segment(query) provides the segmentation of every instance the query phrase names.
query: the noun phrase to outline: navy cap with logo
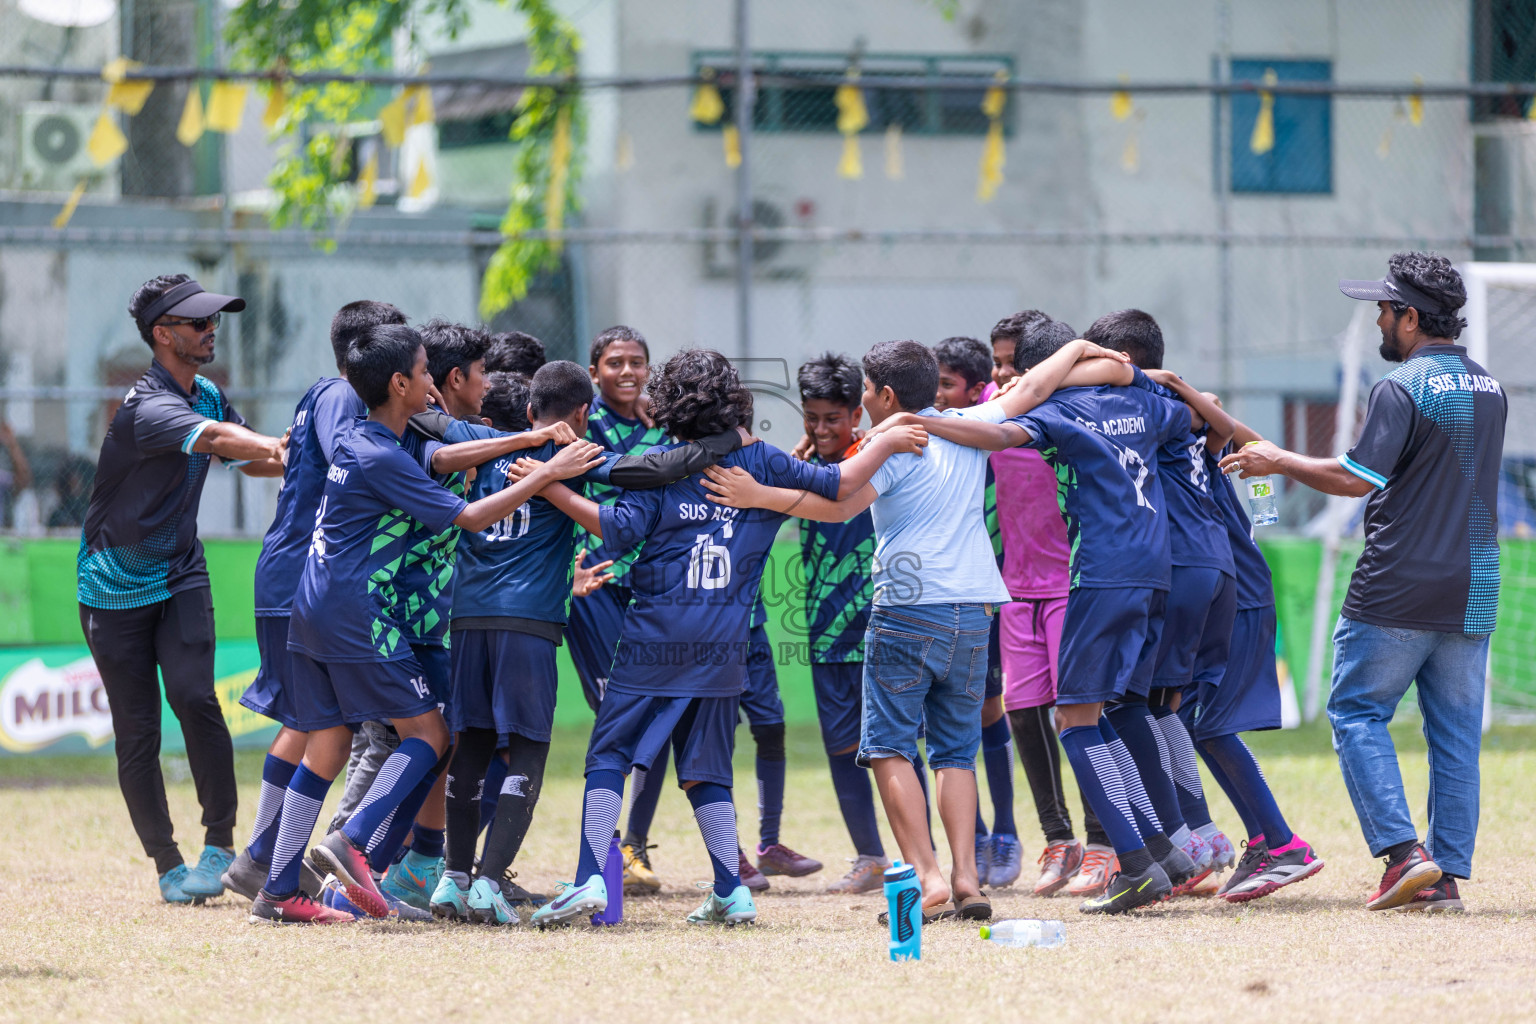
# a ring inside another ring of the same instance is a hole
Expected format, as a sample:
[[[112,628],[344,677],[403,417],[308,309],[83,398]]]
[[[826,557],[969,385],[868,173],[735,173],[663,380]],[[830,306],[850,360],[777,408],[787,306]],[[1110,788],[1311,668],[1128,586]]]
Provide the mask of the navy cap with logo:
[[[1447,308],[1445,304],[1417,288],[1413,283],[1395,274],[1390,274],[1381,280],[1339,280],[1339,287],[1342,293],[1352,298],[1370,301],[1385,301],[1404,304],[1431,315],[1450,315],[1457,311],[1453,308]]]
[[[205,291],[196,280],[188,280],[172,287],[145,309],[140,322],[147,326],[168,315],[192,319],[210,316],[220,312],[240,312],[246,308],[246,301],[242,298]]]

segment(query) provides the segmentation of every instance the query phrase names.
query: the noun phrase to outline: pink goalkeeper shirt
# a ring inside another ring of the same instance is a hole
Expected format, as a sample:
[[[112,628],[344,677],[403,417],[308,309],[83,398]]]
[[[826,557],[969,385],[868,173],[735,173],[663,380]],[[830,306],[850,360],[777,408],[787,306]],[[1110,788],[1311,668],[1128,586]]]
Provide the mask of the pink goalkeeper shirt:
[[[1004,554],[1002,576],[1011,596],[1017,601],[1067,597],[1069,590],[1069,549],[1065,523],[1059,510],[1056,475],[1035,450],[1024,448],[1013,448],[993,453],[990,458]],[[985,402],[995,396],[999,388],[990,382],[983,390],[978,401]]]

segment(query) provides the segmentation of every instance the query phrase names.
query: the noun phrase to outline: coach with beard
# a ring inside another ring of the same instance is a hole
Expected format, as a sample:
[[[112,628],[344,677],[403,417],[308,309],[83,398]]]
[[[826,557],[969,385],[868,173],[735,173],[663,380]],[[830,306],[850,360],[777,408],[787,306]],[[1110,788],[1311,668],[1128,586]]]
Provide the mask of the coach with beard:
[[[252,476],[281,475],[284,442],[250,431],[216,385],[197,371],[215,358],[215,333],[222,313],[244,310],[244,299],[207,292],[185,273],[154,278],[136,291],[127,308],[154,358],[150,368],[133,386],[111,420],[101,451],[77,564],[81,624],[110,703],[120,784],[135,830],[159,874],[160,892],[168,903],[198,902],[223,892],[220,876],[233,858],[233,831],[237,807],[232,742],[214,687],[214,625],[209,576],[195,525],[211,455]],[[188,870],[175,842],[159,763],[162,707],[159,675],[164,679],[165,701],[179,720],[206,832],[205,847],[197,868]]]
[[[1345,295],[1378,303],[1382,358],[1402,364],[1375,385],[1357,444],[1337,460],[1306,458],[1261,440],[1223,459],[1222,468],[1247,476],[1280,473],[1327,494],[1368,497],[1364,520],[1364,542],[1334,634],[1335,656],[1328,712],[1343,775],[1372,856],[1386,858],[1385,877],[1366,907],[1444,912],[1464,909],[1456,882],[1469,877],[1479,815],[1479,752],[1490,635],[1495,627],[1500,580],[1496,512],[1508,400],[1498,382],[1454,343],[1467,323],[1457,314],[1467,300],[1462,278],[1447,259],[1433,253],[1413,252],[1393,255],[1384,280],[1339,282]],[[1425,846],[1418,842],[1388,726],[1406,689],[1415,681],[1429,753],[1429,831]]]

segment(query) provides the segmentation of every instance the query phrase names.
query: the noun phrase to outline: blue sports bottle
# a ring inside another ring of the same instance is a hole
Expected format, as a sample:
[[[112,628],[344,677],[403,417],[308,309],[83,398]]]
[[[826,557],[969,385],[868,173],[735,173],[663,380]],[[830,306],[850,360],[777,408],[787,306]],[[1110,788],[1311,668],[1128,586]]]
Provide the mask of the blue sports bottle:
[[[922,887],[916,876],[914,867],[897,860],[884,873],[884,890],[888,904],[888,916],[890,929],[889,948],[891,961],[916,960],[921,958],[922,909]]]

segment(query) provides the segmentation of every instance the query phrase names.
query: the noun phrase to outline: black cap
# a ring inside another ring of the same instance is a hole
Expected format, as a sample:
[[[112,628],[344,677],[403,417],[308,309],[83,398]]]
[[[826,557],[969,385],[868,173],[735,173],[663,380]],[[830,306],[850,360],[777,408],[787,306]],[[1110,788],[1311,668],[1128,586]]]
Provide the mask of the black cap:
[[[1339,287],[1342,293],[1352,298],[1370,301],[1385,301],[1405,304],[1417,309],[1422,313],[1447,315],[1455,313],[1456,309],[1445,308],[1444,304],[1425,293],[1404,278],[1390,274],[1385,278],[1378,280],[1339,280]]]
[[[169,289],[144,311],[140,322],[146,325],[153,325],[161,316],[171,315],[192,319],[209,316],[219,312],[241,312],[247,307],[244,298],[208,292],[195,280],[188,280]]]

